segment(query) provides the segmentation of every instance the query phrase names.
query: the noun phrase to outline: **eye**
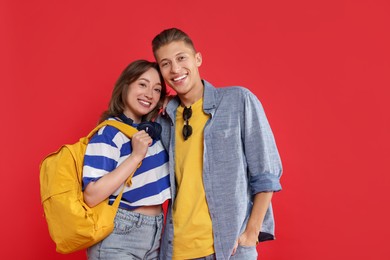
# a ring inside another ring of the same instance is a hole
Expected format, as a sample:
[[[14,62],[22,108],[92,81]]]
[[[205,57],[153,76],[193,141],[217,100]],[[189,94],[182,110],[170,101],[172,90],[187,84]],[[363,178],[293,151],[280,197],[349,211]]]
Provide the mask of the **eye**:
[[[168,62],[163,62],[161,63],[160,64],[161,69],[162,68],[167,66],[168,64]]]
[[[185,60],[185,56],[179,56],[178,59],[180,61]]]
[[[153,89],[158,93],[161,93],[161,89],[159,88],[155,88],[157,89]]]
[[[145,83],[141,82],[139,84],[140,87],[144,88],[148,87],[147,86]]]

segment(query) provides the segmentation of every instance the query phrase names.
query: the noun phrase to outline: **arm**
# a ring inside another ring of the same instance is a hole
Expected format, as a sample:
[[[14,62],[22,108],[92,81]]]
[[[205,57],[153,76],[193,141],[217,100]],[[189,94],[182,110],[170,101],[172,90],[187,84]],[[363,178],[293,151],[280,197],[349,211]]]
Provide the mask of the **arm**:
[[[245,230],[243,234],[239,237],[238,243],[251,246],[256,245],[256,244],[260,231],[264,217],[269,206],[274,192],[262,192],[254,195],[254,202],[252,210]]]
[[[255,246],[258,242],[258,235],[259,235],[264,217],[269,206],[274,192],[262,192],[258,193],[254,196],[254,201],[252,210],[245,230],[240,236],[236,242],[232,255],[234,255],[236,251],[239,244],[245,246]]]
[[[107,198],[123,184],[127,179],[137,168],[139,164],[145,156],[148,148],[152,141],[149,135],[145,131],[141,131],[133,135],[131,143],[133,149],[131,155],[121,164],[111,172],[105,175],[95,182],[92,182],[88,184],[84,191],[84,200],[89,207],[93,207],[103,201]]]
[[[233,253],[235,253],[238,244],[246,246],[255,246],[258,241],[258,236],[262,227],[263,221],[270,204],[274,192],[281,189],[279,180],[282,173],[282,167],[279,155],[273,135],[260,101],[253,94],[247,94],[245,104],[245,123],[244,138],[245,152],[248,165],[249,181],[250,192],[253,194],[253,206],[246,228],[236,242]]]

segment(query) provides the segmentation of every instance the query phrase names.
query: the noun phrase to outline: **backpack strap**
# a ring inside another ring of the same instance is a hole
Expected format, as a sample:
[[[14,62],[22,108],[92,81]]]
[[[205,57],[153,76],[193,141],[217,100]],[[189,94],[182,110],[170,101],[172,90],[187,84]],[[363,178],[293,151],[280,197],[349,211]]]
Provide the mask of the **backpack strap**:
[[[105,120],[93,129],[87,136],[88,140],[101,128],[108,125],[116,128],[124,134],[130,139],[131,139],[134,134],[138,132],[136,128],[122,122],[114,120]],[[119,205],[125,186],[125,185],[124,185],[121,191],[118,195],[113,204],[113,206],[117,208]],[[130,187],[131,183],[131,179],[137,169],[141,166],[142,162],[142,160],[138,165],[136,170],[134,170],[132,174],[130,175],[126,181],[126,185]]]
[[[122,122],[114,120],[105,120],[97,126],[88,134],[87,138],[89,139],[101,128],[108,125],[112,126],[118,129],[119,130],[129,138],[131,139],[132,135],[139,131],[136,128]]]

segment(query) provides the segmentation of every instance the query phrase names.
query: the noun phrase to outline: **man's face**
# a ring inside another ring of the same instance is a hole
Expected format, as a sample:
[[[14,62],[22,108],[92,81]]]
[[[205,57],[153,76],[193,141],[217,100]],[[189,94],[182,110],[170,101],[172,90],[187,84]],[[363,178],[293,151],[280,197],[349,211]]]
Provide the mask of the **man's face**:
[[[196,53],[192,48],[188,46],[182,41],[175,41],[161,47],[157,50],[155,54],[157,62],[159,65],[164,80],[176,91],[179,96],[190,95],[192,90],[199,88],[203,88],[198,68],[199,68],[202,62],[202,58],[200,52]]]

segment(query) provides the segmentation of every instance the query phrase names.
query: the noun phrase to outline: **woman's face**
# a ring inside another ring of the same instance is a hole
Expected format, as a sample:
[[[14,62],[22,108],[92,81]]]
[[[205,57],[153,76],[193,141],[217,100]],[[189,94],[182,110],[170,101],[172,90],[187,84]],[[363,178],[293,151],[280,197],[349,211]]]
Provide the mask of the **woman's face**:
[[[151,68],[144,73],[135,81],[129,85],[128,90],[124,112],[126,116],[134,120],[135,123],[140,123],[142,117],[152,111],[157,105],[160,99],[161,93],[162,88],[160,78],[158,73],[155,68]]]

